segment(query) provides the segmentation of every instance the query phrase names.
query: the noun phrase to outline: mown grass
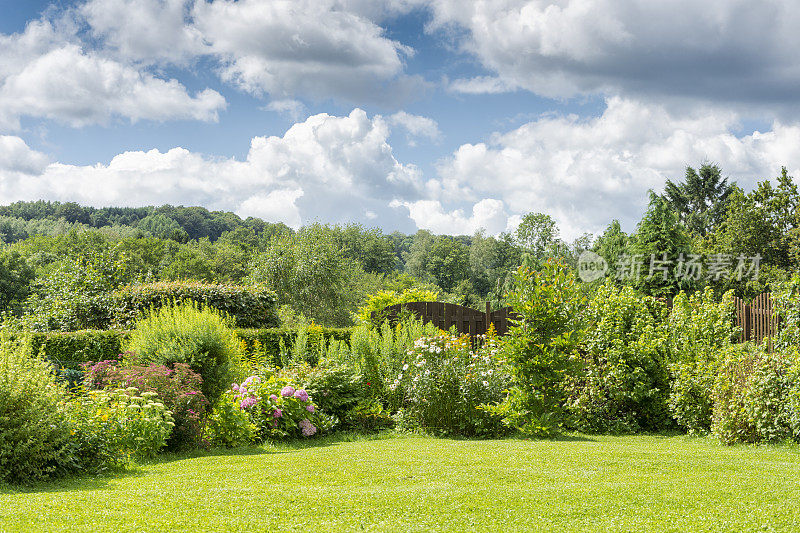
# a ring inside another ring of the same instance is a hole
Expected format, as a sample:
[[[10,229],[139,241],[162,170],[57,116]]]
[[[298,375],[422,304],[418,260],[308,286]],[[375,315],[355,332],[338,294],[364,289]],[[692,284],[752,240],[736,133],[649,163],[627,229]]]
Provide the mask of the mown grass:
[[[270,447],[168,457],[125,473],[97,478],[77,478],[22,488],[0,487],[0,531],[404,531],[800,531],[800,448],[793,446],[761,447],[721,447],[711,439],[680,436],[577,436],[545,441],[513,439],[490,441],[451,440],[385,434],[374,437],[346,436]]]

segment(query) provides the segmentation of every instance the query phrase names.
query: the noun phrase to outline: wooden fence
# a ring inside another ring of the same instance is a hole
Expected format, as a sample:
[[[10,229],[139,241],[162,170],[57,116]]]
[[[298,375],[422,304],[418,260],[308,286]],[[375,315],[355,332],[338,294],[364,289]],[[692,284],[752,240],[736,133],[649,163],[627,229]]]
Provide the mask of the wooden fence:
[[[764,339],[773,337],[777,334],[779,322],[778,317],[774,314],[772,300],[769,293],[762,293],[752,300],[749,304],[737,297],[734,297],[736,325],[742,329],[739,338],[739,342],[752,341],[760,344]]]
[[[485,334],[489,323],[494,324],[494,328],[499,336],[507,333],[509,326],[509,319],[514,316],[509,306],[492,312],[487,301],[485,312],[454,304],[438,302],[410,302],[412,303],[396,304],[385,308],[381,313],[388,319],[395,319],[403,311],[407,311],[416,315],[426,323],[432,323],[441,329],[448,330],[454,326],[459,334],[474,336]]]
[[[427,323],[432,323],[441,329],[448,330],[454,325],[459,334],[475,336],[485,334],[488,324],[493,323],[498,336],[507,333],[510,325],[509,319],[515,316],[510,306],[492,312],[487,301],[485,312],[454,304],[435,302],[411,302],[387,307],[381,312],[387,319],[395,319],[403,310],[413,313]],[[739,342],[752,341],[760,344],[764,339],[773,337],[777,334],[779,321],[773,310],[772,300],[769,293],[762,293],[748,303],[738,297],[734,297],[735,311],[735,324],[741,328]]]

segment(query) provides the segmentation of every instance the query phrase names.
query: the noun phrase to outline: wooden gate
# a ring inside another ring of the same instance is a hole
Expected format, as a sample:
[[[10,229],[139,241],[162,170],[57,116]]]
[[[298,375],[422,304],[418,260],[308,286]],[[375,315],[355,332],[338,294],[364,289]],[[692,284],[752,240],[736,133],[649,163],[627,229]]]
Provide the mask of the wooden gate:
[[[774,313],[772,301],[771,297],[769,293],[763,293],[759,295],[749,304],[737,297],[734,297],[736,325],[742,329],[739,338],[739,342],[752,341],[760,344],[765,339],[774,337],[777,334],[779,322],[778,318]]]

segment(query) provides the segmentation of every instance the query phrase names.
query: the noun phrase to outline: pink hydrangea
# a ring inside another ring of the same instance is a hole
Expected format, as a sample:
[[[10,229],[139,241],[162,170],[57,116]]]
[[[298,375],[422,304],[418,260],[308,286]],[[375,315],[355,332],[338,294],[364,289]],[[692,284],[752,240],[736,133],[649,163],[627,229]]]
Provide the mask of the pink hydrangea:
[[[290,397],[295,394],[295,390],[292,386],[286,385],[288,386],[283,387],[280,392],[281,396],[286,397]]]
[[[250,396],[252,397],[247,397],[241,400],[240,405],[241,409],[247,409],[253,406],[257,403],[257,398]]]
[[[301,429],[303,437],[309,437],[313,435],[317,432],[317,428],[307,419],[303,419],[297,424]]]
[[[294,397],[304,402],[306,402],[309,400],[309,396],[307,392],[303,389],[299,389],[294,392]]]
[[[315,409],[314,405],[307,405],[306,408],[307,411],[312,413],[316,410]]]
[[[280,409],[276,409],[273,413],[273,417],[276,419],[282,417],[282,410]]]
[[[279,398],[275,395],[273,394],[272,395],[271,394],[269,398],[271,401],[275,401]]]

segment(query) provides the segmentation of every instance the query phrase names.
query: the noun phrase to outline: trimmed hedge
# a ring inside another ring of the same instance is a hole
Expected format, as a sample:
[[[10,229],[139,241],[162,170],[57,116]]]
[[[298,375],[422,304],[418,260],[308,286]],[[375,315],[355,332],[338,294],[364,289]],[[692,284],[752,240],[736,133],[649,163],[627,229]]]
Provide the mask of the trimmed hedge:
[[[160,282],[127,286],[113,293],[114,307],[114,325],[122,329],[131,327],[142,312],[154,307],[160,307],[174,302],[191,301],[208,306],[228,314],[235,319],[238,328],[273,328],[278,326],[279,322],[277,314],[277,297],[274,292],[262,286],[249,286],[218,284],[207,284],[190,281],[179,281],[175,282]]]
[[[84,331],[65,332],[30,333],[29,337],[33,353],[42,352],[44,357],[52,362],[61,370],[79,370],[82,363],[91,361],[114,360],[118,359],[125,343],[129,337],[129,331],[123,330],[82,330]],[[297,334],[297,330],[288,328],[276,328],[256,329],[235,329],[236,334],[246,345],[246,355],[251,356],[255,341],[258,340],[263,350],[276,366],[280,362],[280,340],[283,339],[284,344],[288,349],[293,345]],[[327,341],[331,339],[349,341],[352,329],[348,328],[325,328],[314,326],[309,331],[309,344],[313,345],[315,337],[319,340],[319,335],[323,335]]]

